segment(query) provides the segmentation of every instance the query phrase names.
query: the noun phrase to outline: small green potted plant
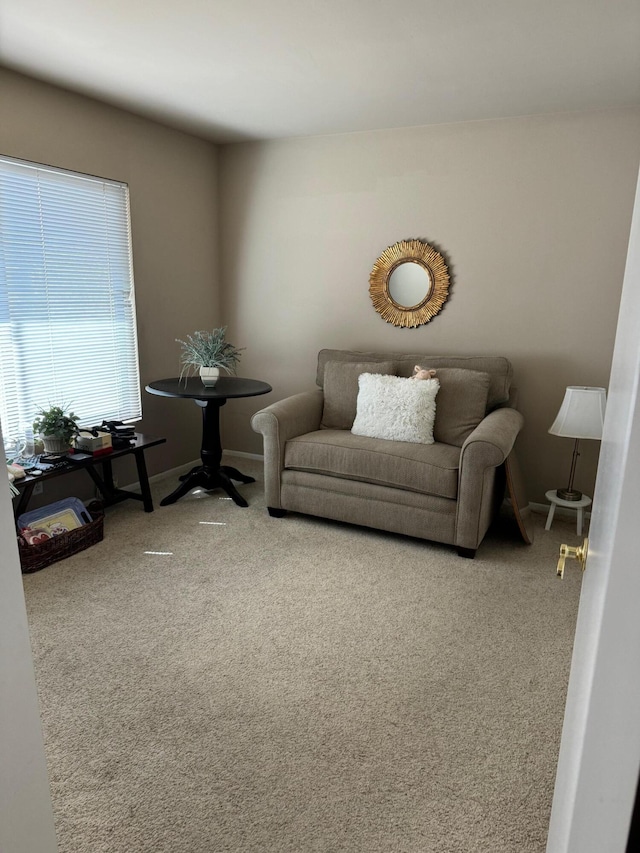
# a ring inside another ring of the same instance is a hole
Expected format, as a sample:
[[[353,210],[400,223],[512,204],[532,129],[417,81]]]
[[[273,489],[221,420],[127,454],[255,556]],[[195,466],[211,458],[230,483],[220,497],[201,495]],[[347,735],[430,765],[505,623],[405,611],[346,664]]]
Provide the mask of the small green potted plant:
[[[226,340],[226,326],[208,331],[196,331],[191,335],[187,335],[187,340],[175,339],[182,347],[181,361],[182,367],[180,378],[191,373],[198,371],[202,382],[206,387],[214,387],[220,375],[220,368],[231,374],[235,374],[242,349],[237,348]]]
[[[50,453],[63,453],[69,450],[72,445],[73,438],[79,433],[78,416],[63,406],[52,406],[47,409],[39,408],[38,415],[33,424],[34,433],[42,436],[45,452]]]

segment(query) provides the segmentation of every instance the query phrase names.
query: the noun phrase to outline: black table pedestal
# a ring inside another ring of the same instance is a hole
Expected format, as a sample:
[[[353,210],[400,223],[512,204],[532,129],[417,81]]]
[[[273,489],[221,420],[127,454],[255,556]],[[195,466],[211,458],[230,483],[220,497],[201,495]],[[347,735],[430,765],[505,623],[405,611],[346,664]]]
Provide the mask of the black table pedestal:
[[[196,487],[209,491],[221,488],[238,506],[247,507],[248,503],[236,489],[233,482],[252,483],[255,479],[243,474],[235,468],[221,464],[222,452],[220,433],[220,408],[230,399],[260,396],[272,391],[271,386],[263,381],[231,376],[221,376],[214,386],[205,386],[198,376],[168,378],[155,381],[145,387],[149,393],[166,397],[191,399],[202,408],[202,428],[201,463],[180,478],[180,485],[160,502],[162,506],[171,505]]]
[[[207,491],[211,491],[221,487],[238,506],[247,507],[249,502],[238,492],[233,484],[232,480],[244,483],[256,482],[254,478],[242,474],[234,468],[229,466],[222,466],[216,470],[209,469],[204,466],[199,466],[188,474],[176,490],[160,501],[160,505],[164,506],[172,504],[195,488],[202,488]]]
[[[202,488],[208,492],[220,488],[239,506],[248,508],[248,502],[236,489],[232,481],[240,482],[245,484],[255,482],[255,478],[243,474],[233,467],[221,465],[222,452],[219,420],[220,408],[226,403],[226,399],[211,399],[207,401],[195,400],[196,404],[202,408],[203,422],[201,455],[202,465],[197,466],[186,474],[180,477],[181,483],[171,494],[161,500],[160,505],[164,506],[172,504],[195,488]]]

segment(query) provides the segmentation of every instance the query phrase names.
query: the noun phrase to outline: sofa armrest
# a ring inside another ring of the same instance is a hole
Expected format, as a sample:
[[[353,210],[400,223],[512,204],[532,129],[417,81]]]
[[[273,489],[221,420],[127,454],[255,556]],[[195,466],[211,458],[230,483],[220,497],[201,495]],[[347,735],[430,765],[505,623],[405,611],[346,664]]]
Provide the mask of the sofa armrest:
[[[489,452],[494,461],[494,466],[501,464],[505,461],[512,449],[516,438],[523,425],[524,421],[522,414],[513,408],[506,407],[494,410],[486,416],[464,442],[461,452],[461,466],[465,453],[472,454],[481,449],[473,446],[482,443],[490,446],[484,449]]]
[[[268,508],[281,508],[280,491],[280,475],[284,465],[284,451],[286,442],[290,439],[319,429],[322,416],[324,395],[322,389],[314,389],[313,391],[303,392],[281,400],[255,413],[250,421],[253,430],[263,435],[264,458],[265,495]]]
[[[487,415],[465,441],[461,449],[458,486],[458,502],[456,518],[456,546],[473,550],[478,547],[492,519],[496,498],[494,486],[496,479],[496,469],[505,462],[524,423],[522,414],[513,408],[499,408]]]

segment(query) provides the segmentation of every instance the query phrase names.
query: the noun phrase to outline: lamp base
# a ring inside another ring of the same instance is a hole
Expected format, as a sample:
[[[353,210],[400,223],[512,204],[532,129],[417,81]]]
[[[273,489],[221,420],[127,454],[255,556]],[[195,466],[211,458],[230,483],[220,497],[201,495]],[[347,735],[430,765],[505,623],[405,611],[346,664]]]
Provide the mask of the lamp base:
[[[566,488],[568,489],[557,489],[556,491],[557,497],[563,500],[571,502],[572,501],[580,501],[583,496],[581,492],[576,490]]]

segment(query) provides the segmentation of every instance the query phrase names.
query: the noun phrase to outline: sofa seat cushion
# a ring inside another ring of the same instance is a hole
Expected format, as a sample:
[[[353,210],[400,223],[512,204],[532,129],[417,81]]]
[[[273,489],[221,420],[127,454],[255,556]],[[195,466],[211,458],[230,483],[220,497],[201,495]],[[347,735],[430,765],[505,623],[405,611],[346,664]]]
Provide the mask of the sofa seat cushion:
[[[457,499],[458,471],[461,448],[437,442],[429,445],[395,441],[359,436],[345,430],[325,430],[305,434],[289,440],[285,445],[284,464],[285,469],[305,471],[389,486],[452,499]]]

